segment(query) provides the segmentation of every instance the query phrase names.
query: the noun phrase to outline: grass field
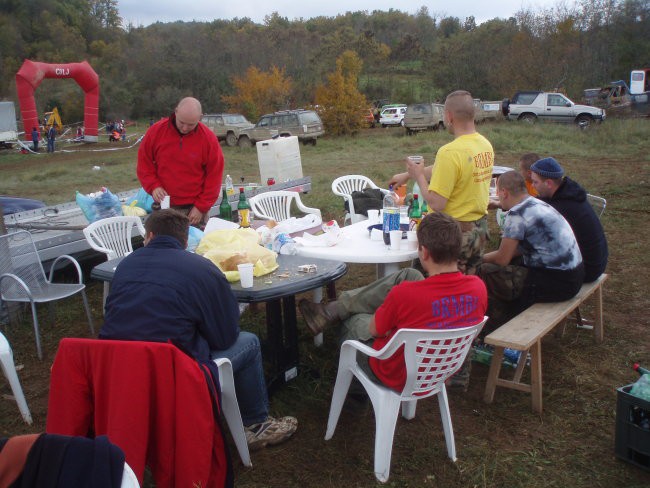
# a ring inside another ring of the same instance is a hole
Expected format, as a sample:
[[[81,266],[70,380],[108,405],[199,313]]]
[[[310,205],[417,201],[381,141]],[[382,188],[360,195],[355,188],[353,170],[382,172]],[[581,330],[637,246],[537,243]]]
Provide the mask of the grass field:
[[[650,205],[650,120],[609,120],[584,132],[570,126],[503,123],[484,124],[478,128],[494,144],[497,165],[515,166],[520,153],[532,151],[558,158],[570,175],[593,193],[608,199],[603,221],[610,245],[609,279],[604,291],[605,341],[595,345],[591,332],[570,327],[562,339],[551,335],[543,343],[544,414],[532,414],[529,395],[498,389],[494,403],[487,405],[481,401],[488,368],[475,363],[468,393],[449,393],[458,457],[456,464],[448,460],[436,401],[421,401],[414,421],[398,420],[393,448],[391,476],[386,486],[401,487],[639,487],[650,486],[650,474],[614,458],[616,388],[636,380],[630,365],[636,360],[650,368],[648,249],[645,237]],[[281,446],[253,453],[253,469],[245,469],[235,460],[237,487],[364,487],[376,485],[372,471],[374,423],[372,409],[344,410],[333,440],[323,440],[337,363],[336,334],[326,333],[324,347],[315,349],[305,327],[300,327],[301,361],[321,371],[320,379],[301,376],[272,396],[272,413],[297,415],[301,424],[295,438]],[[430,163],[437,149],[452,138],[442,131],[406,137],[401,129],[373,129],[349,138],[323,138],[316,147],[301,146],[303,172],[312,177],[312,192],[303,196],[304,204],[321,208],[325,218],[335,218],[342,224],[342,199],[331,194],[331,181],[342,174],[365,174],[381,185],[400,169],[407,154],[422,154]],[[78,152],[32,155],[23,155],[6,151],[0,153],[0,193],[41,199],[50,204],[71,201],[76,190],[86,193],[105,185],[115,192],[138,187],[135,170],[137,148],[100,152],[90,150],[118,147],[106,144],[73,147]],[[42,431],[45,426],[49,369],[60,337],[89,335],[79,298],[57,307],[53,324],[43,308],[42,325],[45,359],[37,361],[29,312],[19,322],[3,328],[14,349],[16,363],[24,365],[19,374],[36,423],[31,427],[24,424],[13,401],[0,398],[0,433],[5,436]],[[258,181],[257,152],[225,147],[226,171],[236,180]],[[336,284],[339,292],[371,281],[375,272],[372,266],[350,265],[348,274]],[[263,334],[264,314],[262,308],[244,313],[242,327]],[[100,283],[88,283],[96,327],[102,323]],[[10,393],[7,382],[0,382],[1,393]],[[582,315],[591,315],[587,306]]]

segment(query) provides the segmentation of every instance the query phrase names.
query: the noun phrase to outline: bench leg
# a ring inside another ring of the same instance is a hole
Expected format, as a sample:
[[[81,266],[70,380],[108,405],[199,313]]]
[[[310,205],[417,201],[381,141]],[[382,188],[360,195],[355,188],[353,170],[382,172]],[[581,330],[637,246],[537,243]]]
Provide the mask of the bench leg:
[[[531,383],[532,405],[532,410],[540,414],[542,413],[542,379],[541,356],[541,340],[539,340],[530,348],[531,360]]]
[[[604,337],[603,311],[602,288],[602,283],[598,289],[595,293],[595,304],[596,318],[594,326],[594,330],[595,338],[596,342],[602,342]]]
[[[520,382],[522,374],[526,364],[527,360],[528,350],[522,351],[514,373],[513,382],[518,383]]]
[[[489,369],[487,381],[483,399],[485,403],[492,403],[494,396],[499,375],[502,363],[504,347],[495,346]]]

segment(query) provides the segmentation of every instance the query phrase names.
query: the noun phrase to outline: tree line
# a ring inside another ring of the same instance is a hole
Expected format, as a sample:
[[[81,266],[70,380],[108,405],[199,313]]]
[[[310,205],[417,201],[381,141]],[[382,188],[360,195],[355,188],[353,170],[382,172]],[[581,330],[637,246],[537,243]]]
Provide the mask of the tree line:
[[[200,99],[206,112],[229,111],[234,97],[241,95],[251,69],[262,75],[273,76],[279,72],[291,89],[274,92],[272,106],[248,106],[248,114],[260,115],[262,110],[294,108],[312,104],[333,83],[350,88],[341,80],[344,73],[352,73],[359,92],[369,101],[382,98],[404,103],[441,100],[451,89],[468,89],[477,98],[497,100],[524,89],[558,89],[579,100],[583,90],[617,79],[628,80],[631,69],[650,66],[650,0],[578,0],[571,5],[561,2],[549,9],[522,9],[508,19],[494,18],[478,25],[472,15],[464,19],[434,15],[424,6],[413,15],[396,10],[350,12],[333,17],[290,20],[276,12],[257,24],[248,18],[194,22],[155,23],[149,26],[123,25],[116,0],[3,0],[0,4],[0,99],[16,100],[14,76],[25,59],[51,63],[66,63],[87,60],[100,76],[100,118],[146,118],[167,115],[181,96],[192,95]],[[73,81],[44,80],[36,95],[39,114],[57,105],[66,121],[82,120],[83,96]],[[355,93],[347,93],[356,106],[361,103]]]

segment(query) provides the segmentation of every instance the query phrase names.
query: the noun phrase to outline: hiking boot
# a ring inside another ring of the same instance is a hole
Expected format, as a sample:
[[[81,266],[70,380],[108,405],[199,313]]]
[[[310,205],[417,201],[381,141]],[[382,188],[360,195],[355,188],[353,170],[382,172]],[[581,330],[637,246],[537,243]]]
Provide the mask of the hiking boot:
[[[335,311],[334,306],[335,302],[331,302],[326,305],[312,302],[307,299],[302,299],[299,303],[299,308],[309,328],[314,335],[318,335],[320,333],[326,328],[336,324],[339,322],[339,318]]]
[[[254,451],[270,445],[276,445],[290,438],[297,429],[298,422],[296,418],[288,416],[277,419],[269,416],[266,421],[246,427],[245,428],[246,439],[250,450]]]

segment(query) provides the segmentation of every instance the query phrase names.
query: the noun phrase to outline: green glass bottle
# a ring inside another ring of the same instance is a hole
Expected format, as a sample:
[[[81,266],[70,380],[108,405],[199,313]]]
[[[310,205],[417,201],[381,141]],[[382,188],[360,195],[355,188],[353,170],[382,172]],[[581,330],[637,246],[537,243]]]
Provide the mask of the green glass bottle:
[[[418,195],[414,193],[409,215],[409,230],[416,230],[422,218],[421,208],[420,207]]]
[[[241,228],[248,228],[251,226],[250,215],[250,205],[246,198],[243,186],[240,190],[239,200],[237,208],[238,210],[239,224]]]
[[[429,212],[429,210],[427,202],[425,198],[422,199],[421,208],[421,215],[423,219]]]
[[[219,208],[219,216],[221,219],[231,221],[232,219],[232,209],[228,199],[228,196],[226,188],[223,188],[222,193],[222,199]]]

